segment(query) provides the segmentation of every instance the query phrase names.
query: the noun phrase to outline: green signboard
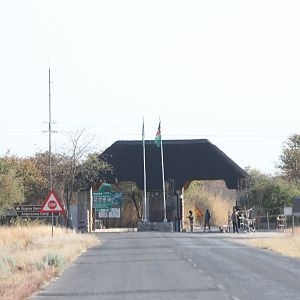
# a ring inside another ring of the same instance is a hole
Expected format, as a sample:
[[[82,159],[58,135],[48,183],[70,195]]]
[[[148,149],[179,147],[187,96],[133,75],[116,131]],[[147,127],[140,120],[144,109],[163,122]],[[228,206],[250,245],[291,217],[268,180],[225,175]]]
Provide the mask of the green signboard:
[[[120,192],[112,192],[111,189],[111,185],[107,184],[102,184],[98,192],[93,192],[93,206],[97,211],[101,209],[108,209],[114,207],[120,207],[122,206],[123,198],[123,194]]]
[[[97,209],[95,210],[106,208],[104,209],[108,209],[112,208],[112,207],[111,203],[93,203],[93,208]]]

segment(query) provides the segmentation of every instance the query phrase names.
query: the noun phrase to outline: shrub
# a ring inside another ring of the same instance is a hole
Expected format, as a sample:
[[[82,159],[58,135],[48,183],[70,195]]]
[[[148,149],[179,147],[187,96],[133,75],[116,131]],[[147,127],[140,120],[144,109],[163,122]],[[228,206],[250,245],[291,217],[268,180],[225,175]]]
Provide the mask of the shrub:
[[[48,267],[52,267],[62,269],[66,264],[66,259],[62,256],[56,254],[50,253],[49,253],[43,257],[41,261],[37,262],[36,266],[38,270],[45,269]]]
[[[14,259],[12,257],[8,256],[2,256],[4,255],[0,256],[0,273],[6,273],[10,271],[14,267],[15,263]]]

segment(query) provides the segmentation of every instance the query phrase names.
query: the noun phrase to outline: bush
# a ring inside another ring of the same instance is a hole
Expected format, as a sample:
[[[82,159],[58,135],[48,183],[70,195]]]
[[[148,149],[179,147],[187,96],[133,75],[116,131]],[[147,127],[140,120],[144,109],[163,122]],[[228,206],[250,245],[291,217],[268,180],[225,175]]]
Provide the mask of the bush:
[[[291,206],[293,197],[299,194],[298,188],[295,184],[284,179],[280,177],[273,177],[262,174],[249,169],[249,173],[251,177],[251,184],[247,192],[246,198],[244,200],[242,204],[250,207],[254,207],[258,208],[262,211],[267,211],[273,214],[282,214],[284,206]]]
[[[48,253],[47,255],[43,257],[41,261],[37,262],[36,266],[38,270],[47,269],[45,268],[52,267],[62,269],[66,264],[66,259],[62,256],[56,254]]]
[[[18,217],[16,218],[15,218],[10,221],[10,225],[15,226],[21,226],[23,227],[28,226],[32,227],[33,226],[39,226],[45,223],[41,220],[35,219],[33,220],[29,218],[22,218]]]
[[[0,273],[6,273],[8,272],[14,267],[15,263],[12,257],[8,256],[0,256]]]

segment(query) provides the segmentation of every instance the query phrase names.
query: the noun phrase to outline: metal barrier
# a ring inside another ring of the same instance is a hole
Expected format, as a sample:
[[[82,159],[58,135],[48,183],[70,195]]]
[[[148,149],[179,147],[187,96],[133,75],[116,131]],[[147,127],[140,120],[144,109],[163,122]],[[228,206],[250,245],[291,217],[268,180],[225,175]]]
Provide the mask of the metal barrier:
[[[242,216],[241,218],[240,216],[240,228],[244,228],[243,229],[248,231],[255,232],[256,230],[256,218],[250,219],[251,218],[246,218]]]
[[[287,228],[286,215],[278,215],[277,218],[277,229],[283,231]]]

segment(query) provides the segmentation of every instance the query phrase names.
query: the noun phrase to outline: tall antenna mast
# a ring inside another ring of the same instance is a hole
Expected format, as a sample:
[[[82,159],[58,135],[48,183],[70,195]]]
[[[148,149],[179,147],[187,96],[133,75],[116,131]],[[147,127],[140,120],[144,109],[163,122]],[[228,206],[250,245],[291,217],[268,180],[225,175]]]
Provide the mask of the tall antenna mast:
[[[51,117],[51,81],[50,70],[50,66],[49,69],[49,129],[48,127],[49,135],[49,184],[50,190],[51,192],[53,188],[52,175],[52,164],[51,147],[51,137],[52,131],[51,126],[52,122]],[[53,216],[53,211],[51,214],[52,232],[52,238],[53,236],[53,225],[54,221]]]
[[[51,191],[53,187],[52,176],[52,165],[51,148],[51,132],[52,134],[51,125],[52,122],[51,117],[51,83],[50,70],[50,66],[49,69],[49,126],[48,130],[49,134],[49,183],[50,189]]]

